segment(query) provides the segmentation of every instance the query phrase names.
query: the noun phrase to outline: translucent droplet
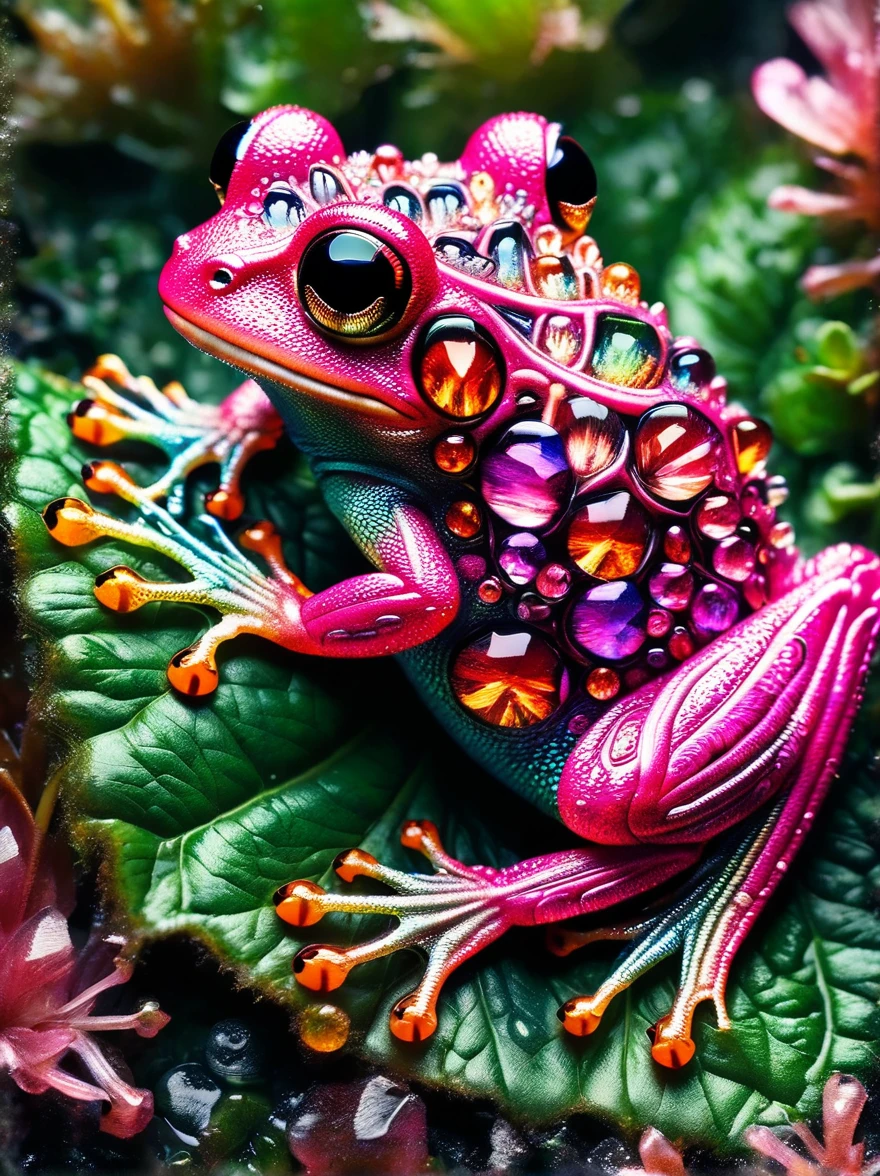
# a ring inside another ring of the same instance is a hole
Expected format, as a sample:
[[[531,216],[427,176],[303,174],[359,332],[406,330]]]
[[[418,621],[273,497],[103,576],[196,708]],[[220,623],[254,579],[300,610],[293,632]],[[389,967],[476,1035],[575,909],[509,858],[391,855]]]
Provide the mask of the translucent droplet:
[[[634,448],[636,467],[643,483],[656,496],[668,502],[685,502],[705,490],[712,482],[716,466],[717,432],[707,420],[686,405],[662,405],[644,414],[637,427]]]
[[[453,664],[451,679],[453,692],[461,705],[494,726],[519,728],[533,725],[546,719],[557,709],[565,695],[567,680],[561,659],[550,643],[534,632],[515,631],[508,633],[491,632],[477,639],[460,651]]]
[[[571,637],[584,650],[598,657],[617,660],[631,656],[638,651],[646,637],[646,606],[636,586],[626,581],[616,581],[588,588],[575,603],[570,616]]]
[[[576,397],[563,403],[559,409],[557,423],[561,433],[567,459],[572,470],[580,477],[590,477],[608,468],[618,456],[625,436],[625,430],[621,419],[610,409],[587,397]]]
[[[568,549],[571,557],[581,570],[599,579],[610,580],[622,579],[635,573],[642,561],[650,535],[650,525],[647,514],[635,498],[624,490],[594,499],[581,507],[572,518],[568,534]]]

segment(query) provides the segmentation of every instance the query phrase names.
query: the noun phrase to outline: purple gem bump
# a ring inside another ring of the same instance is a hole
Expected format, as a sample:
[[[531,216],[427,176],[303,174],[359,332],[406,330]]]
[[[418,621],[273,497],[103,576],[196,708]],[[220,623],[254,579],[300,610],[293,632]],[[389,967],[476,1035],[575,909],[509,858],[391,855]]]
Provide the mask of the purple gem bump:
[[[663,608],[675,611],[680,611],[686,608],[690,601],[694,587],[694,576],[687,566],[675,563],[664,563],[649,579],[649,591],[654,601]]]
[[[572,477],[559,434],[550,426],[537,421],[521,421],[509,429],[495,450],[484,458],[481,474],[483,495],[490,508],[503,519],[515,527],[526,529],[546,527],[553,522],[570,496]]]
[[[691,615],[694,627],[703,635],[712,635],[726,631],[737,619],[739,607],[737,598],[733,591],[723,585],[709,582],[699,590],[692,606]]]
[[[647,608],[637,587],[627,581],[612,581],[587,589],[573,607],[570,619],[571,635],[575,642],[586,651],[602,659],[619,660],[634,655],[646,639],[646,624]]]
[[[507,537],[502,543],[498,561],[501,568],[512,583],[520,586],[528,584],[534,579],[546,560],[546,550],[538,538],[529,532],[517,532]]]

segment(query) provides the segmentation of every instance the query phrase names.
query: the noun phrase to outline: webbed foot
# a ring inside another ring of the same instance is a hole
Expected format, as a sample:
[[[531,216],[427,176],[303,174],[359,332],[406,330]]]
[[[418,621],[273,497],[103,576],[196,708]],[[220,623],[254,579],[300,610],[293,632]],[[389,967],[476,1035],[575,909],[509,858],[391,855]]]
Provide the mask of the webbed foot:
[[[393,894],[350,896],[327,892],[310,880],[293,881],[278,891],[275,897],[277,915],[295,927],[313,926],[327,913],[382,914],[398,918],[398,926],[372,940],[347,949],[321,944],[304,947],[293,960],[293,971],[299,983],[315,992],[327,992],[341,985],[352,968],[404,948],[421,947],[429,957],[423,977],[415,991],[396,1004],[389,1017],[390,1032],[403,1041],[425,1040],[437,1028],[437,1003],[443,984],[457,967],[514,925],[528,926],[603,907],[645,891],[693,863],[694,851],[684,846],[651,852],[605,847],[580,848],[524,861],[503,869],[465,865],[446,854],[435,826],[429,821],[409,821],[403,828],[401,843],[424,854],[438,872],[432,875],[407,873],[384,866],[364,850],[354,849],[339,855],[333,867],[346,883],[363,876],[391,887]]]
[[[556,1014],[566,1030],[577,1037],[593,1034],[613,999],[658,963],[680,951],[682,955],[681,981],[671,1010],[653,1026],[651,1052],[655,1061],[668,1068],[679,1069],[692,1059],[695,1051],[691,1025],[699,1003],[712,1001],[720,1029],[732,1027],[725,1003],[725,987],[734,956],[730,949],[730,933],[748,918],[753,901],[748,889],[748,878],[784,807],[780,801],[760,823],[753,825],[738,843],[727,840],[693,877],[685,891],[657,915],[593,931],[581,932],[555,928],[548,932],[547,945],[559,957],[599,940],[633,940],[633,945],[593,995],[573,997]]]
[[[150,581],[123,564],[109,569],[96,578],[94,592],[100,602],[115,612],[131,612],[152,601],[172,601],[210,607],[221,613],[221,620],[205,632],[194,644],[176,653],[169,663],[168,679],[176,691],[193,697],[212,693],[218,684],[217,651],[223,643],[245,633],[260,635],[287,648],[297,649],[304,643],[299,617],[300,604],[312,594],[285,565],[280,538],[270,522],[261,522],[242,533],[241,546],[258,553],[269,567],[268,577],[227,539],[219,525],[213,524],[225,550],[219,551],[201,542],[150,497],[150,490],[138,487],[120,466],[107,461],[90,463],[82,470],[86,486],[97,493],[113,493],[138,507],[145,521],[129,524],[73,497],[54,500],[43,510],[43,518],[52,537],[67,546],[78,546],[103,537],[115,538],[168,557],[187,571],[193,579],[181,582]]]
[[[205,464],[217,463],[220,467],[220,487],[206,495],[205,506],[209,513],[228,522],[240,517],[245,507],[240,484],[244,468],[255,453],[275,447],[284,430],[281,420],[262,390],[252,379],[241,384],[219,405],[202,404],[190,398],[181,384],[175,381],[159,389],[148,376],[133,376],[118,355],[102,355],[82,379],[92,396],[79,402],[67,418],[75,437],[94,445],[107,446],[123,440],[143,441],[158,446],[170,461],[164,475],[142,491],[152,501],[167,497],[170,513],[178,514],[182,506],[182,487],[189,473]]]

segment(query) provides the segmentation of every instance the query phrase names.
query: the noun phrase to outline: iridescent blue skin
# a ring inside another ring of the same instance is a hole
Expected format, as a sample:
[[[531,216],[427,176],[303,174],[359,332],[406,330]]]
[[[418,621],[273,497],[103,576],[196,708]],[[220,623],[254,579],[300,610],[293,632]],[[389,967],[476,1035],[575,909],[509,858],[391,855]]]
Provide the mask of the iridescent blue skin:
[[[43,514],[54,537],[71,546],[106,534],[167,554],[193,576],[183,584],[149,583],[126,568],[111,569],[95,582],[98,599],[121,612],[164,598],[210,606],[223,618],[169,665],[171,685],[188,696],[209,695],[219,680],[216,649],[240,633],[258,634],[300,654],[346,658],[395,654],[434,715],[474,759],[578,835],[583,845],[497,870],[454,862],[428,822],[408,822],[402,840],[428,857],[438,874],[411,876],[388,868],[358,849],[341,855],[335,866],[344,882],[360,875],[390,886],[396,894],[356,897],[326,893],[308,878],[289,883],[276,898],[278,914],[296,927],[309,926],[329,911],[395,914],[400,925],[375,940],[346,950],[324,945],[302,949],[293,964],[298,982],[321,993],[337,987],[355,964],[413,945],[429,951],[424,980],[390,1013],[391,1032],[411,1042],[434,1032],[440,988],[451,971],[511,925],[548,923],[620,904],[683,875],[704,859],[676,904],[625,929],[637,946],[597,993],[568,1002],[559,1015],[572,1034],[593,1033],[611,998],[660,958],[684,949],[682,986],[670,1013],[659,1022],[652,1052],[657,1063],[678,1068],[694,1054],[691,1021],[698,1002],[712,999],[721,1028],[729,1026],[723,991],[734,954],[806,835],[840,761],[880,622],[880,561],[869,552],[842,545],[804,563],[774,513],[782,490],[766,471],[767,428],[726,402],[725,385],[694,340],[672,337],[662,305],[642,302],[637,274],[627,265],[604,265],[586,228],[595,198],[594,175],[584,153],[538,115],[502,115],[475,132],[458,162],[406,161],[391,147],[346,158],[334,128],[312,112],[281,106],[258,116],[232,137],[218,215],[178,240],[159,284],[170,322],[190,341],[256,378],[270,400],[236,432],[253,444],[257,417],[275,430],[272,404],[312,467],[327,503],[376,570],[313,594],[284,566],[278,538],[264,523],[243,533],[242,545],[264,557],[270,576],[243,555],[206,549],[112,462],[93,463],[85,484],[136,503],[153,526],[131,527],[72,498],[51,503]],[[480,585],[500,573],[496,549],[508,507],[480,477],[485,461],[514,422],[539,421],[571,440],[567,416],[585,397],[617,424],[619,445],[594,468],[603,439],[588,432],[569,501],[540,533],[551,560],[568,566],[575,594],[598,582],[569,557],[570,508],[624,490],[650,521],[651,541],[632,558],[631,540],[614,532],[607,549],[623,568],[605,579],[636,582],[648,605],[648,580],[667,559],[688,563],[697,585],[730,593],[739,623],[705,624],[694,602],[674,617],[686,642],[671,654],[652,638],[660,662],[638,655],[614,666],[619,688],[601,699],[586,675],[611,668],[575,644],[568,620],[569,598],[553,601],[508,583],[494,604]],[[520,634],[553,647],[567,668],[568,687],[544,713],[546,678],[529,666],[522,694],[536,706],[507,710],[522,726],[486,722],[485,691],[456,692],[453,667],[487,631]],[[738,510],[735,535],[713,537],[697,524],[702,503],[720,498]],[[437,458],[438,440],[466,433],[478,455],[473,466],[453,474]],[[368,288],[333,262],[330,240],[352,254],[369,242]],[[435,360],[431,331],[465,316],[469,330]],[[492,380],[465,393],[455,379],[484,355]],[[173,416],[157,390],[130,388],[165,422]],[[667,552],[670,526],[684,529],[693,552],[676,558]],[[717,553],[731,540],[741,547],[725,586]],[[480,522],[470,534],[453,506],[465,502]],[[98,389],[119,420],[136,409]],[[564,954],[578,939],[561,935],[555,947]]]

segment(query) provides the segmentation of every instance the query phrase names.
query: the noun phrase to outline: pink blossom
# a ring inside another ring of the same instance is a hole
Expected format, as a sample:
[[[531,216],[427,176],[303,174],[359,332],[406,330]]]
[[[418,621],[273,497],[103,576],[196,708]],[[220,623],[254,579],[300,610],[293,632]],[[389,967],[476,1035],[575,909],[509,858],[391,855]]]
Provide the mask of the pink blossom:
[[[751,1148],[782,1165],[788,1176],[820,1176],[824,1173],[837,1173],[841,1176],[870,1176],[880,1170],[880,1158],[865,1164],[865,1143],[854,1143],[854,1137],[862,1111],[867,1101],[867,1094],[861,1082],[851,1076],[835,1074],[826,1083],[823,1094],[823,1144],[804,1122],[794,1123],[791,1128],[809,1152],[806,1157],[786,1144],[769,1127],[755,1126],[745,1131],[745,1139]]]
[[[38,1095],[52,1087],[75,1099],[110,1103],[100,1122],[104,1132],[126,1138],[142,1130],[154,1112],[151,1092],[133,1087],[110,1063],[91,1035],[98,1030],[134,1029],[140,1036],[153,1037],[167,1022],[169,1018],[151,1003],[136,1013],[122,1016],[92,1016],[99,994],[129,979],[133,965],[117,956],[123,940],[94,936],[79,954],[72,943],[65,913],[73,906],[69,874],[59,853],[35,828],[29,808],[12,784],[0,773],[0,1063],[23,1091]],[[73,1053],[92,1081],[86,1081],[60,1063]]]
[[[786,129],[822,151],[813,161],[837,180],[838,192],[824,193],[793,185],[781,186],[770,195],[770,206],[806,215],[861,222],[870,230],[880,229],[880,52],[872,0],[798,0],[788,13],[792,24],[823,66],[825,76],[808,76],[797,63],[780,57],[758,66],[752,78],[753,95],[762,110]],[[858,261],[839,267],[815,267],[805,276],[804,287],[813,297],[826,297],[876,281],[878,268],[870,261]]]

